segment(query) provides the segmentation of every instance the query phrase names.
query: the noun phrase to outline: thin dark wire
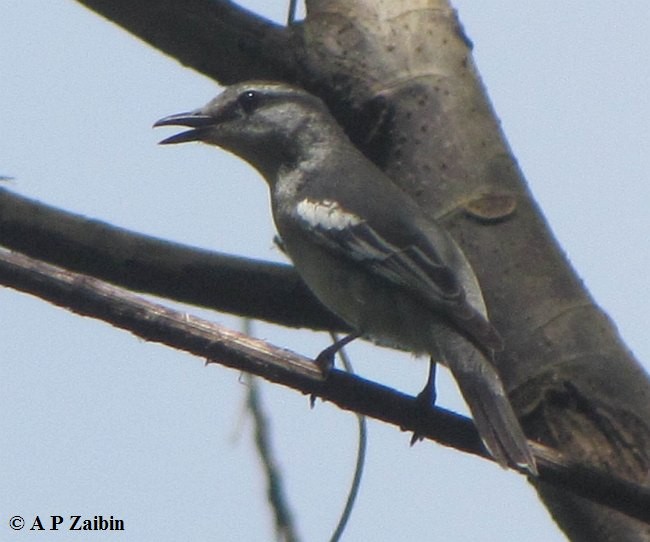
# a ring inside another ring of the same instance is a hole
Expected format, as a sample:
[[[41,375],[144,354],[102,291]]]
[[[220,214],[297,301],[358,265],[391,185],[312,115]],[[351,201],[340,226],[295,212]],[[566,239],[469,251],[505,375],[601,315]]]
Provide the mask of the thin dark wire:
[[[358,433],[359,437],[358,444],[357,457],[354,475],[348,495],[347,501],[336,528],[330,539],[330,542],[338,542],[342,536],[352,512],[358,493],[360,486],[365,463],[367,443],[367,426],[366,417],[360,414],[356,414],[358,422]],[[345,369],[349,374],[355,374],[349,358],[343,348],[337,352]],[[336,333],[330,331],[330,336],[334,342],[338,342],[338,337]]]

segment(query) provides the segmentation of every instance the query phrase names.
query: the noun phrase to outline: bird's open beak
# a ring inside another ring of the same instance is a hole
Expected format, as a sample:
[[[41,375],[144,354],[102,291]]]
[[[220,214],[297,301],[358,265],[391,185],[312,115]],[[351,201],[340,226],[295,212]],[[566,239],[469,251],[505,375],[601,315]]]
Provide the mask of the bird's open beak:
[[[197,110],[195,111],[167,116],[155,122],[153,127],[168,126],[184,126],[192,128],[192,129],[169,137],[159,142],[159,144],[172,144],[203,140],[203,135],[209,127],[215,124],[215,120],[212,116],[206,115]]]

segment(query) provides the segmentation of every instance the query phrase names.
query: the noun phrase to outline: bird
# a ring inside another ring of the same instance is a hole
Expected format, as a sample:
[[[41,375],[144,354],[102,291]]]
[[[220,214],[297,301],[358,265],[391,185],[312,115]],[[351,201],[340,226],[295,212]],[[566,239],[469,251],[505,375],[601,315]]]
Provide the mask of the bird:
[[[483,444],[499,465],[537,473],[536,463],[524,433],[512,407],[494,361],[494,354],[504,348],[502,338],[489,320],[482,292],[470,263],[451,235],[354,145],[320,98],[298,87],[272,81],[249,81],[233,84],[201,108],[159,119],[153,127],[178,126],[190,128],[160,141],[164,145],[196,141],[217,146],[246,160],[268,183],[273,217],[282,245],[302,279],[321,302],[350,326],[353,332],[323,351],[316,359],[325,373],[331,368],[335,351],[357,337],[418,355],[430,355],[430,377],[418,399],[431,403],[435,401],[435,363],[443,363],[450,369],[469,408]]]

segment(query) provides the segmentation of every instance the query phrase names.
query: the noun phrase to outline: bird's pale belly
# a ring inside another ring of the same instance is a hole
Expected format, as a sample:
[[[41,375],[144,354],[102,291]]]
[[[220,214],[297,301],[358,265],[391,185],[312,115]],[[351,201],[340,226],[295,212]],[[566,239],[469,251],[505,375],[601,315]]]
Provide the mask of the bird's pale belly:
[[[359,268],[359,264],[353,263],[333,255],[330,251],[313,243],[298,242],[290,237],[283,236],[285,247],[296,268],[314,294],[332,311],[365,337],[379,344],[407,351],[416,354],[431,354],[435,348],[434,337],[435,327],[441,324],[436,315],[401,290]]]

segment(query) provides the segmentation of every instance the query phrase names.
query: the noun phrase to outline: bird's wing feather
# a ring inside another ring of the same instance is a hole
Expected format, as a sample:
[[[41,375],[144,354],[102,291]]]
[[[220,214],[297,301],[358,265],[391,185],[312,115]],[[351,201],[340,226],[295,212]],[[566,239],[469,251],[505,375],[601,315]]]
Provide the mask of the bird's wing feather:
[[[340,257],[353,260],[374,274],[397,286],[403,287],[428,304],[439,310],[444,308],[462,312],[471,310],[465,299],[465,293],[462,287],[435,247],[422,235],[412,236],[409,243],[400,243],[389,239],[370,224],[353,213],[347,211],[334,201],[313,201],[305,198],[297,207],[296,214],[303,230],[308,232],[316,242],[334,252]]]
[[[304,233],[310,236],[313,241],[342,258],[354,261],[376,277],[384,280],[391,285],[403,288],[424,304],[456,324],[457,328],[473,340],[481,347],[497,351],[502,349],[502,339],[483,314],[468,302],[465,290],[453,270],[447,263],[441,250],[449,249],[452,241],[439,231],[434,232],[437,238],[433,240],[418,230],[407,231],[409,221],[404,221],[400,230],[392,233],[382,224],[374,225],[345,209],[333,200],[313,200],[306,198],[297,205],[294,215]],[[438,248],[435,241],[442,245]]]

